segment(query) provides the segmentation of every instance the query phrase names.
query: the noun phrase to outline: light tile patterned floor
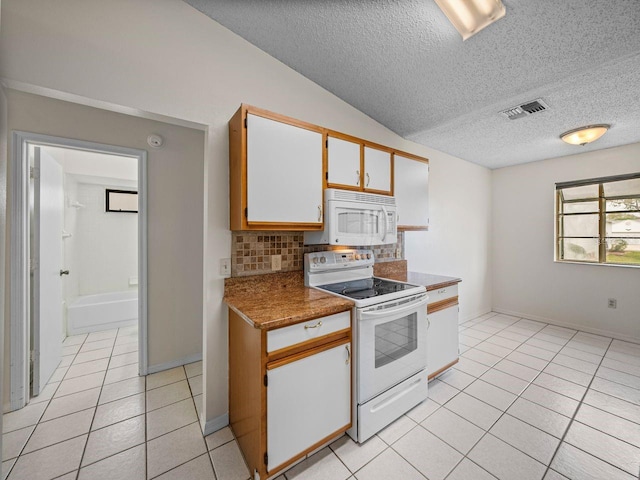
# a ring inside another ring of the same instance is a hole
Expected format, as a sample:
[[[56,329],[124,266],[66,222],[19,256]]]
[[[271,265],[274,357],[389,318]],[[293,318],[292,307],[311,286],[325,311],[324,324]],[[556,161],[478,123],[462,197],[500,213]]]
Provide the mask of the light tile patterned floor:
[[[276,480],[387,480],[391,479],[466,480],[524,480],[639,479],[640,469],[640,345],[490,312],[460,326],[462,358],[457,366],[430,383],[430,398],[361,446],[343,436],[291,468]],[[118,333],[71,337],[64,343],[67,355],[46,392],[23,410],[5,416],[3,474],[13,467],[9,479],[104,479],[247,480],[250,474],[228,427],[202,439],[195,410],[202,389],[201,364],[193,364],[138,379],[132,366],[137,362],[132,332],[122,328]]]

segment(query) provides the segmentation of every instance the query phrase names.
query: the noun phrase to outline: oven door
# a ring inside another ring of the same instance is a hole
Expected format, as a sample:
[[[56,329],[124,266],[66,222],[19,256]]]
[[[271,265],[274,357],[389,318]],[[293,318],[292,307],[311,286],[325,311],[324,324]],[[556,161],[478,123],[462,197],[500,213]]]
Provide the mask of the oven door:
[[[397,242],[396,234],[395,207],[391,206],[370,206],[373,208],[363,208],[363,203],[339,202],[330,202],[329,209],[329,243],[340,245],[353,245],[366,246],[388,244]]]
[[[397,384],[426,367],[427,363],[427,322],[426,307],[428,296],[423,293],[371,306],[357,309],[357,333],[358,405],[363,403]]]

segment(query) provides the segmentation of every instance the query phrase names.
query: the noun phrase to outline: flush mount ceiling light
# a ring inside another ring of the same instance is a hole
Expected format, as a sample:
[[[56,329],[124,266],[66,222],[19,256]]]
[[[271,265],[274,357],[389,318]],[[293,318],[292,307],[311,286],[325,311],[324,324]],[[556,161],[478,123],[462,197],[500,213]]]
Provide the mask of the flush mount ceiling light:
[[[492,23],[505,16],[506,10],[501,0],[435,0],[435,1],[461,35],[464,41]]]
[[[599,124],[597,125],[591,125],[582,127],[568,131],[560,135],[560,138],[565,142],[569,144],[583,146],[598,139],[604,135],[611,126],[607,124]]]

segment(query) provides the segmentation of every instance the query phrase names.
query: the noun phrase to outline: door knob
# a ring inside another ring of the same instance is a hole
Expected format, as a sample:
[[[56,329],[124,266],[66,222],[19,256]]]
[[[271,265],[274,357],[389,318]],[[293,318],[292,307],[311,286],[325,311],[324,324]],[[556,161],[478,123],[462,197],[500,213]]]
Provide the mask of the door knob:
[[[60,270],[60,276],[67,275],[69,275],[69,270]]]

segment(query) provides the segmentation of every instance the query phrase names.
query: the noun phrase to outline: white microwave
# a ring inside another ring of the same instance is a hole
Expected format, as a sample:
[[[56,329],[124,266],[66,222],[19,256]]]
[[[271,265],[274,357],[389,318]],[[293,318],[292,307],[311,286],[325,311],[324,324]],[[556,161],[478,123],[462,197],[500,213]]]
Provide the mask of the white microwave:
[[[370,246],[388,244],[393,244],[397,242],[396,208],[395,197],[389,196],[335,189],[326,189],[324,199],[324,230],[316,232],[304,232],[304,244],[322,244],[352,246]]]

